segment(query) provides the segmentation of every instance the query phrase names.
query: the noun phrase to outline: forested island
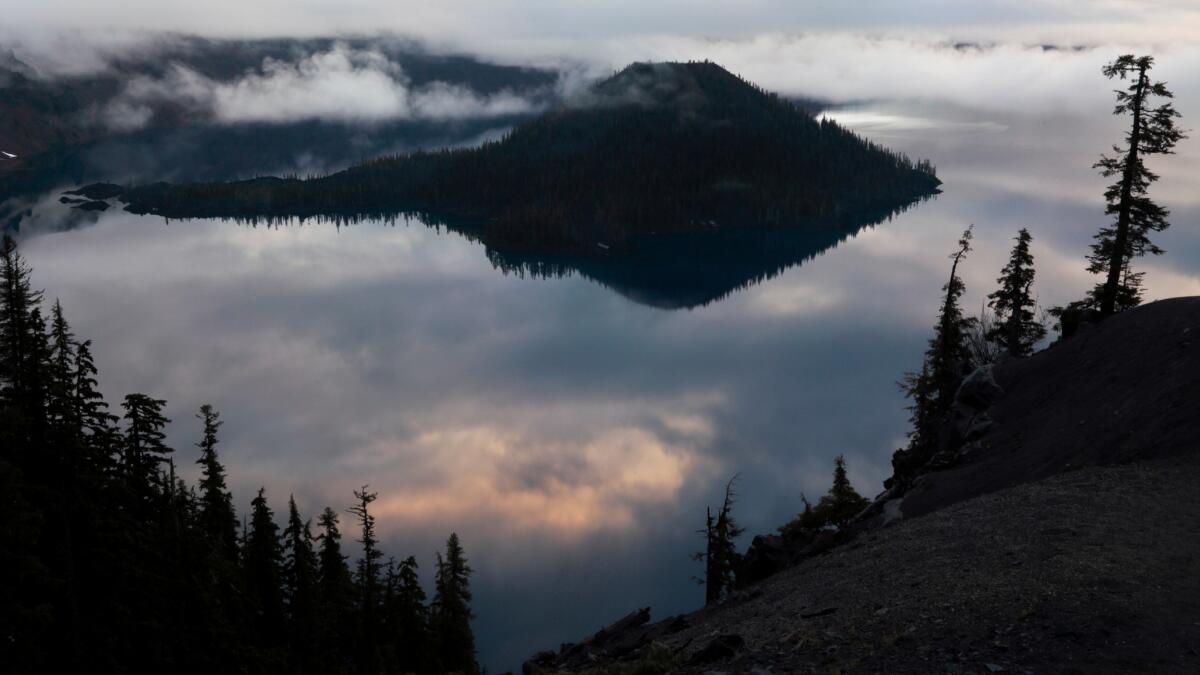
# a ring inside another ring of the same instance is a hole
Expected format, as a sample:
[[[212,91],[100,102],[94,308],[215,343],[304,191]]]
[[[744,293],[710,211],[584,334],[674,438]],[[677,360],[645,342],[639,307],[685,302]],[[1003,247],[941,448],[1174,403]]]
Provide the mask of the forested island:
[[[471,148],[412,153],[378,158],[337,173],[308,179],[267,177],[241,181],[175,185],[160,183],[128,189],[120,196],[131,212],[175,218],[216,217],[259,220],[317,217],[354,218],[408,212],[470,221],[490,245],[561,250],[611,250],[642,234],[704,230],[716,227],[837,224],[895,210],[937,192],[940,183],[932,166],[868,142],[830,120],[816,118],[795,103],[756,87],[711,62],[637,63],[600,82],[557,108],[517,127],[501,140]]]

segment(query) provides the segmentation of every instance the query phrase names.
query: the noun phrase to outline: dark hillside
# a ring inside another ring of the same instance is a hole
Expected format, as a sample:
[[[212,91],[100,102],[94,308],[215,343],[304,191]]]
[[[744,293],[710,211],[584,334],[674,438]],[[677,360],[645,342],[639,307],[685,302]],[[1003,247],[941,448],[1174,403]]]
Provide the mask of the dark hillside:
[[[1077,336],[1029,358],[1010,361],[995,367],[995,380],[1005,392],[987,412],[994,423],[951,469],[926,474],[901,502],[904,516],[920,515],[976,495],[1035,480],[1082,466],[1119,463],[1200,451],[1200,296],[1155,302],[1089,326]]]

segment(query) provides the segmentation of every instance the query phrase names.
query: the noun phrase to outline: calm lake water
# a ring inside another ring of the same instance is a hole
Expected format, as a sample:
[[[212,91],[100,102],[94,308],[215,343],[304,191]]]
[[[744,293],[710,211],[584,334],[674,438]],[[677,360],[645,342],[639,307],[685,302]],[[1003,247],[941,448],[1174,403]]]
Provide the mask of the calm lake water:
[[[479,657],[494,672],[516,668],[531,652],[579,638],[637,607],[650,605],[656,618],[698,607],[704,594],[691,578],[702,570],[687,556],[699,547],[705,505],[717,503],[728,477],[740,473],[738,515],[751,533],[771,531],[798,511],[801,492],[815,498],[828,487],[834,456],[845,453],[856,488],[874,496],[906,431],[905,404],[894,381],[919,364],[948,270],[947,256],[964,226],[976,224],[976,249],[965,263],[966,305],[974,311],[992,288],[1018,227],[1031,228],[1038,271],[1035,289],[1046,306],[1076,299],[1093,283],[1082,263],[1092,234],[1103,222],[1102,185],[1090,164],[1119,137],[1119,122],[1105,117],[1024,118],[926,105],[880,103],[829,113],[874,140],[936,163],[945,193],[875,228],[863,229],[801,265],[768,256],[748,277],[769,276],[725,295],[709,288],[726,271],[720,264],[665,291],[624,275],[584,274],[552,279],[501,273],[480,244],[418,223],[252,227],[217,221],[165,222],[112,210],[97,216],[71,213],[48,194],[22,226],[22,246],[48,299],[60,298],[78,335],[93,339],[103,387],[111,402],[134,390],[169,399],[170,441],[192,481],[201,403],[213,403],[225,421],[221,448],[241,511],[261,484],[278,515],[292,492],[305,516],[314,516],[326,503],[343,510],[363,483],[380,493],[377,509],[388,555],[417,557],[429,582],[434,554],[452,529],[461,535],[472,565]],[[1178,156],[1151,164],[1165,176],[1154,194],[1173,210],[1174,228],[1158,238],[1168,255],[1145,263],[1150,298],[1200,293],[1200,204],[1197,141],[1185,141]],[[686,251],[645,264],[679,265]],[[794,244],[767,241],[763,252]]]

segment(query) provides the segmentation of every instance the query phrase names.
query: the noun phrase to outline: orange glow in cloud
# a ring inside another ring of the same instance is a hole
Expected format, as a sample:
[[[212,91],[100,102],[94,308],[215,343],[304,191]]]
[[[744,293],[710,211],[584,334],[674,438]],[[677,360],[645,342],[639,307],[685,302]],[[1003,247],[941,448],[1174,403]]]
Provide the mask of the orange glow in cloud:
[[[375,513],[392,528],[441,521],[493,522],[505,530],[547,530],[566,535],[581,535],[604,529],[620,529],[632,526],[639,507],[672,502],[691,475],[707,461],[695,452],[697,442],[709,439],[713,432],[705,419],[683,415],[659,420],[677,439],[671,443],[641,427],[625,426],[604,430],[576,447],[559,444],[536,445],[514,433],[490,426],[424,432],[412,441],[423,453],[438,456],[442,477],[419,487],[408,486],[392,494],[381,494]],[[526,459],[567,458],[571,467],[569,471],[536,470],[534,480],[513,477],[514,469]]]

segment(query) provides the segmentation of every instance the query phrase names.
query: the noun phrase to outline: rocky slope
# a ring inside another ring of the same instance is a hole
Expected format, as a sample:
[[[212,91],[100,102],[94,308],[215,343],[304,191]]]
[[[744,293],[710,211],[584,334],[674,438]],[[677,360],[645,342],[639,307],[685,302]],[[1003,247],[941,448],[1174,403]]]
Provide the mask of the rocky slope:
[[[1200,300],[1200,296],[1157,302],[1093,325],[1077,336],[1032,357],[1000,364],[960,391],[959,439],[918,475],[886,493],[852,530],[806,554],[793,566],[743,590],[724,604],[650,625],[647,611],[573,648],[539,654],[526,664],[526,672],[862,672],[866,673],[989,672],[1200,672],[1200,466]]]

